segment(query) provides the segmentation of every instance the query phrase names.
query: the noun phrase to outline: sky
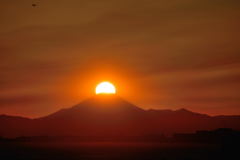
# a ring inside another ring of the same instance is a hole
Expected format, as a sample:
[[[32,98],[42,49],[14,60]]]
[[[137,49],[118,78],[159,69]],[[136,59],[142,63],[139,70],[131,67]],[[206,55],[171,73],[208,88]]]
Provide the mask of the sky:
[[[95,86],[102,81],[108,80],[116,85],[118,95],[139,106],[146,109],[152,108],[157,109],[173,109],[186,108],[193,111],[213,115],[224,115],[240,114],[240,20],[240,0],[234,0],[92,0],[0,0],[0,114],[5,114],[32,117],[40,117],[51,113],[63,108],[70,107],[93,95]]]

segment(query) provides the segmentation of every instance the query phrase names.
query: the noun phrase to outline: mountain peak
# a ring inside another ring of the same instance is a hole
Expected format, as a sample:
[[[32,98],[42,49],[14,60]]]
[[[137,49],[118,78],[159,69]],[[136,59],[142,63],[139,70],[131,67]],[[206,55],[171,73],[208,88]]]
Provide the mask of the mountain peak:
[[[103,94],[99,94],[87,99],[86,99],[80,103],[70,108],[62,109],[48,116],[42,118],[50,118],[63,117],[67,118],[68,117],[75,118],[87,115],[94,116],[111,116],[113,115],[118,116],[124,114],[130,115],[131,114],[134,116],[145,112],[146,111],[132,104],[127,101],[116,95]]]
[[[25,117],[19,116],[14,116],[3,114],[1,114],[0,117],[0,119],[17,119],[21,120],[30,119]]]
[[[185,115],[198,116],[204,117],[208,117],[210,116],[206,114],[196,113],[198,112],[193,112],[187,109],[183,108],[176,110],[175,112],[179,114]]]
[[[179,108],[181,109],[176,110],[176,112],[187,113],[193,113],[193,112],[184,108]]]
[[[102,110],[119,110],[125,109],[137,111],[144,111],[144,110],[134,105],[120,97],[116,95],[104,94],[98,94],[100,95],[96,95],[83,101],[77,105],[76,105],[71,108],[80,108],[85,107],[90,108],[94,108]]]

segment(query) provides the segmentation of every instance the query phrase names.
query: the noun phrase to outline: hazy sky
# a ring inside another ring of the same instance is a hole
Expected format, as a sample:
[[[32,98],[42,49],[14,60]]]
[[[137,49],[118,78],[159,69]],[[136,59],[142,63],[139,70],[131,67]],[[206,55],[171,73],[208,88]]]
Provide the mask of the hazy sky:
[[[37,0],[0,0],[0,114],[6,114],[36,117],[45,115],[64,107],[69,107],[92,95],[96,84],[103,80],[110,80],[117,86],[118,94],[133,103],[144,108],[172,109],[185,108],[195,111],[213,115],[220,114],[240,114],[240,0],[234,0]],[[36,4],[35,8],[32,4]]]

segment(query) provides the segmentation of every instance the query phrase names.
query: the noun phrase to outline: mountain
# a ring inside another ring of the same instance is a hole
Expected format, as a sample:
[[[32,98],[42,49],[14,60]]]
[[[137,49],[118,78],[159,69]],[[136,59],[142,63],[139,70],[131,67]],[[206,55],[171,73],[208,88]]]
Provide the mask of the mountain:
[[[31,130],[32,119],[16,116],[0,115],[0,137],[13,137],[27,134],[28,132],[28,130]],[[29,129],[27,129],[28,128],[29,126]]]
[[[31,119],[20,117],[8,116],[4,115],[0,116],[0,136],[5,137],[32,136],[69,136],[92,137],[142,137],[160,135],[163,133],[167,134],[171,134],[179,132],[194,132],[197,130],[211,130],[219,128],[231,128],[239,130],[240,128],[240,116],[210,116],[189,111],[185,109],[180,109],[175,111],[169,110],[156,110],[152,109],[148,110],[144,110],[134,105],[115,95],[96,95],[70,108],[62,109],[52,114],[36,119]]]

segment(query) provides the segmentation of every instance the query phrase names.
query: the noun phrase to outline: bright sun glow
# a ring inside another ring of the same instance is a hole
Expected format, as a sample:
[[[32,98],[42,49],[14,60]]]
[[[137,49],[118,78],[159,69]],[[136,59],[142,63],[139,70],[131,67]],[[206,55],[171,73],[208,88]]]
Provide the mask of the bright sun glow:
[[[115,86],[109,82],[100,82],[102,83],[98,84],[95,90],[96,94],[115,94],[116,92]]]

